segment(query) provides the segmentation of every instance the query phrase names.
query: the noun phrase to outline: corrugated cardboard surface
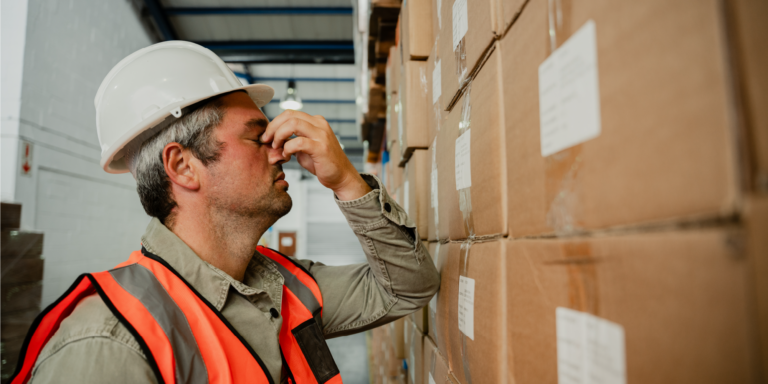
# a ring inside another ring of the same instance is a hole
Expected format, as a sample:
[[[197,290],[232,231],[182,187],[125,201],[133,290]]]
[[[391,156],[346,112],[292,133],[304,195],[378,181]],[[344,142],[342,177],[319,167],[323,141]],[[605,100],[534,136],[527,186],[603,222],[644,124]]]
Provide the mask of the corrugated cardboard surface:
[[[476,236],[507,234],[507,216],[505,207],[507,192],[505,180],[506,170],[503,116],[500,85],[499,54],[494,51],[470,85],[468,105],[469,109],[471,184],[471,216],[469,220]],[[438,135],[437,142],[439,217],[439,235],[441,239],[459,240],[468,238],[470,234],[459,204],[459,193],[456,188],[455,167],[455,146],[467,94],[465,94],[450,113],[443,128]]]
[[[429,145],[428,138],[429,134],[427,117],[428,113],[427,93],[428,89],[426,61],[408,61],[403,64],[403,73],[400,96],[403,127],[400,127],[400,138],[401,164],[404,165],[408,160],[415,149],[426,149]]]
[[[402,27],[401,41],[403,45],[404,58],[410,60],[426,60],[434,41],[432,23],[432,2],[435,0],[408,0],[402,3],[401,11]]]
[[[498,18],[497,24],[498,26],[496,31],[498,35],[502,35],[512,24],[520,14],[527,0],[498,0],[495,4],[496,6]]]
[[[387,116],[386,124],[387,122],[386,139],[387,149],[390,155],[390,162],[393,158],[397,159],[397,163],[399,164],[400,153],[399,149],[395,152],[393,147],[397,144],[398,136],[398,124],[399,98],[397,93],[392,93],[388,95]]]
[[[399,69],[399,65],[398,50],[396,46],[392,46],[390,49],[389,54],[386,65],[386,79],[385,83],[387,95],[391,95],[393,93],[397,93],[397,87],[399,83],[399,77],[398,79]]]
[[[768,196],[753,196],[748,199],[745,217],[745,226],[748,238],[747,244],[750,266],[752,270],[751,277],[753,289],[752,299],[756,303],[755,310],[756,317],[755,322],[758,326],[759,342],[759,360],[762,367],[762,376],[764,381],[768,380]]]
[[[723,22],[718,1],[681,0],[671,1],[616,2],[608,0],[564,1],[562,27],[556,31],[559,44],[589,20],[595,21],[596,31],[602,132],[598,137],[545,158],[541,156],[540,143],[538,68],[550,53],[547,18],[547,0],[530,0],[522,14],[502,40],[505,123],[507,135],[510,234],[515,237],[665,221],[729,215],[738,209],[739,190],[733,107],[729,94]]]
[[[457,52],[461,52],[460,47],[454,52],[452,39],[453,27],[452,15],[454,0],[442,0],[441,15],[442,21],[440,35],[441,68],[442,81],[441,85],[442,91],[441,101],[443,109],[448,110],[451,101],[460,89],[458,69],[459,61],[463,62],[462,66],[466,68],[466,74],[465,78],[469,78],[483,55],[495,39],[492,6],[491,0],[467,0],[468,16],[467,14],[468,29],[464,38],[464,52],[463,59],[457,58]]]
[[[424,351],[423,360],[424,364],[423,375],[423,383],[444,383],[449,382],[450,373],[448,367],[447,362],[437,349],[433,341],[428,338],[424,338]]]
[[[768,48],[768,21],[768,2],[753,0],[737,0],[727,2],[730,19],[732,50],[735,68],[740,76],[736,79],[739,89],[739,99],[741,103],[742,123],[747,127],[745,139],[749,145],[751,151],[749,159],[752,170],[750,183],[755,189],[764,192],[768,192],[768,107],[768,70]]]
[[[429,322],[428,325],[429,336],[433,342],[437,345],[444,356],[448,356],[448,342],[449,316],[448,309],[450,305],[449,301],[457,296],[456,286],[448,286],[441,286],[433,300],[436,305],[430,303],[428,317]],[[433,254],[434,260],[437,270],[442,272],[444,270],[449,253],[457,253],[460,247],[459,243],[437,244],[435,253]]]
[[[427,76],[427,108],[428,140],[429,145],[432,144],[440,127],[449,113],[441,106],[440,98],[443,96],[438,96],[437,100],[433,103],[433,94],[434,86],[433,79],[435,79],[435,72],[442,69],[435,64],[440,62],[439,51],[439,44],[436,43],[431,52],[426,64]],[[441,81],[438,75],[438,81]]]
[[[419,384],[423,383],[423,353],[424,355],[423,345],[425,336],[421,333],[414,323],[409,320],[405,324],[406,329],[405,336],[405,342],[407,365],[407,370],[408,382],[411,384]]]
[[[511,360],[508,366],[509,376],[519,383],[557,383],[557,361],[555,309],[565,307],[590,313],[621,325],[625,334],[627,383],[743,383],[754,382],[751,343],[755,336],[750,327],[746,283],[748,263],[739,245],[743,240],[740,233],[730,229],[705,229],[568,240],[507,240],[507,343]]]
[[[431,161],[428,150],[420,149],[414,151],[410,159],[404,169],[404,176],[408,181],[408,199],[404,199],[409,203],[406,209],[408,214],[415,222],[421,239],[426,240],[428,235],[428,210],[430,206],[430,195],[429,184]]]
[[[448,304],[447,315],[448,321],[437,325],[445,327],[444,333],[448,340],[446,344],[449,367],[459,381],[466,384],[473,383],[505,383],[506,345],[504,337],[505,295],[505,241],[499,240],[494,242],[476,243],[468,247],[455,243],[450,243],[445,262],[441,271],[441,295],[447,296],[445,300],[440,300],[439,305]],[[464,276],[475,280],[474,301],[474,339],[465,336],[459,329],[459,295],[459,276]]]
[[[436,165],[435,149],[437,137],[433,141],[428,150],[428,157],[430,165],[428,184],[429,184],[429,205],[427,219],[428,217],[428,241],[438,241],[437,225],[439,224],[439,202],[437,198],[433,203],[433,194],[438,194],[439,182],[433,186],[432,174],[433,170],[432,167]],[[438,206],[434,205],[438,202]]]
[[[403,359],[406,357],[405,353],[404,338],[405,324],[406,318],[401,318],[388,324],[390,328],[390,336],[392,344],[394,348],[394,357],[397,359]]]
[[[415,312],[409,315],[409,319],[413,322],[419,331],[424,334],[428,334],[429,324],[428,326],[429,318],[429,305],[421,308]],[[430,262],[434,262],[434,256],[436,249],[437,242],[429,242],[423,241],[423,243],[427,248],[430,255]]]

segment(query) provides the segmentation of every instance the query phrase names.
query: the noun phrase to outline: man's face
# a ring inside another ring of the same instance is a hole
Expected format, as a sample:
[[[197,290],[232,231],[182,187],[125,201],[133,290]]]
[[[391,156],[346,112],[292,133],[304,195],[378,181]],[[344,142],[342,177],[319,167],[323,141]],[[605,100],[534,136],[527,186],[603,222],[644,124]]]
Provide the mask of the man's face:
[[[287,192],[288,184],[284,179],[285,175],[282,171],[282,148],[272,149],[271,144],[261,144],[259,139],[268,124],[266,117],[245,92],[235,92],[221,98],[222,107],[225,111],[223,121],[215,130],[215,136],[222,146],[218,160],[208,166],[201,174],[201,185],[213,209],[247,217],[261,217],[274,221],[288,213],[292,206],[292,201]]]

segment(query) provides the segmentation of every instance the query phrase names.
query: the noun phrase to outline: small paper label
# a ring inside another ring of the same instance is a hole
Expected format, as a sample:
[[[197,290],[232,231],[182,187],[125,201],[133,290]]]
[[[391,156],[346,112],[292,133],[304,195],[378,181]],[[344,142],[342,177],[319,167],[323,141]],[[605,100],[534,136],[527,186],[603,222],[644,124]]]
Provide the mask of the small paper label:
[[[552,53],[539,67],[540,128],[542,156],[547,156],[599,136],[601,129],[595,22],[590,20],[559,48]]]
[[[436,383],[433,377],[431,371],[429,374],[429,384],[436,384]]]
[[[474,300],[475,280],[464,276],[460,276],[459,289],[458,320],[459,330],[474,341]]]
[[[471,187],[471,177],[470,154],[470,133],[471,129],[468,129],[456,139],[455,150],[455,168],[456,190],[460,190],[466,188]]]
[[[440,30],[442,28],[441,17],[441,6],[442,0],[436,0],[436,6],[438,21],[438,26]]]
[[[453,50],[455,51],[463,37],[465,36],[468,29],[468,15],[467,0],[455,0],[452,9],[452,23]]]
[[[562,307],[557,307],[556,314],[557,349],[558,369],[558,384],[626,384],[625,340],[623,326],[590,314]]]
[[[409,197],[409,181],[405,179],[403,190],[403,206],[407,214],[410,212]]]
[[[441,64],[440,60],[435,62],[435,66],[432,73],[432,95],[433,105],[437,103],[441,95]]]

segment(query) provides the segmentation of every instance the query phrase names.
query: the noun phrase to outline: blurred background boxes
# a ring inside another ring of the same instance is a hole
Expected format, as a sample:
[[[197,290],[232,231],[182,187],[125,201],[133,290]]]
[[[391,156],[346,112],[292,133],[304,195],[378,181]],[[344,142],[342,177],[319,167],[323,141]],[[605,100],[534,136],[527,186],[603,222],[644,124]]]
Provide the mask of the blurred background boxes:
[[[401,39],[403,51],[403,61],[412,60],[426,60],[432,47],[434,39],[433,35],[432,16],[432,3],[436,0],[407,0],[402,3],[400,18],[402,19],[401,26]]]
[[[416,224],[421,239],[426,240],[428,236],[428,210],[430,206],[430,198],[429,183],[423,182],[430,177],[430,165],[429,152],[423,149],[414,151],[409,161],[405,164],[403,178],[404,178],[403,187],[405,197],[403,204],[409,216]]]

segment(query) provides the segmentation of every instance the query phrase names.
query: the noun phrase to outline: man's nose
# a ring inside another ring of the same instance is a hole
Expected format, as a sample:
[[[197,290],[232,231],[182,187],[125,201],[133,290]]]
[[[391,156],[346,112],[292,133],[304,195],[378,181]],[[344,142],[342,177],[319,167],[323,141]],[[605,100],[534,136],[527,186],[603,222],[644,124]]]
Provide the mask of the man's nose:
[[[283,157],[283,147],[275,148],[271,148],[271,146],[268,150],[268,162],[272,165],[282,164],[290,160],[290,157],[286,158]]]

